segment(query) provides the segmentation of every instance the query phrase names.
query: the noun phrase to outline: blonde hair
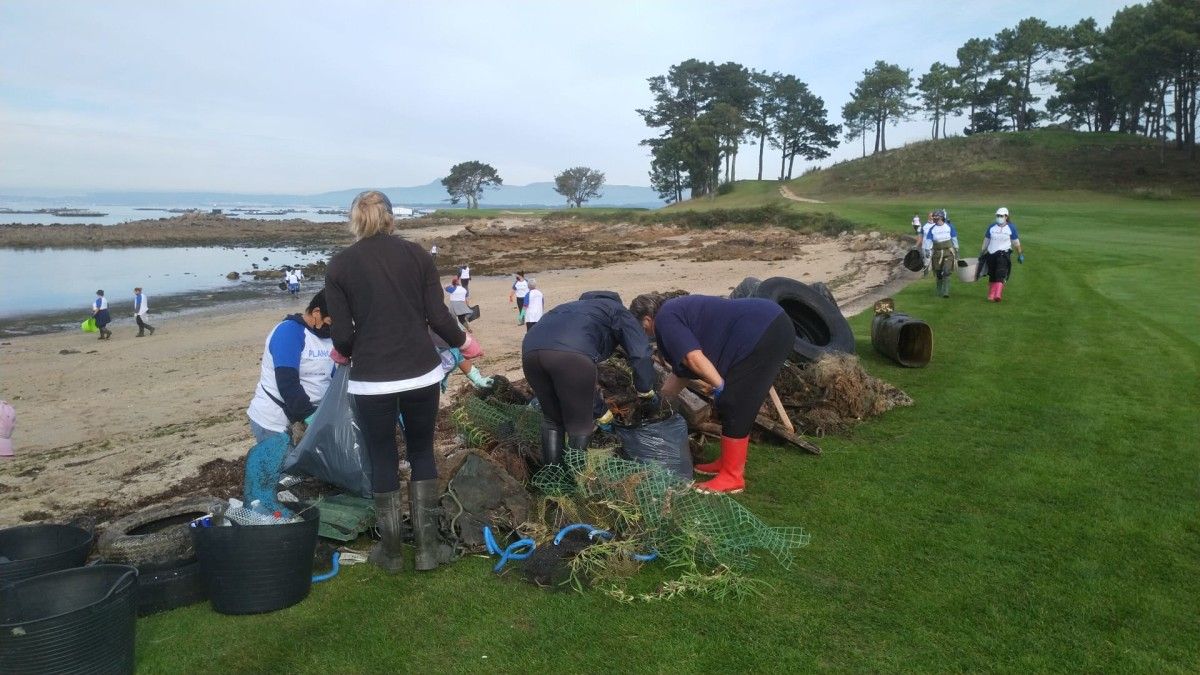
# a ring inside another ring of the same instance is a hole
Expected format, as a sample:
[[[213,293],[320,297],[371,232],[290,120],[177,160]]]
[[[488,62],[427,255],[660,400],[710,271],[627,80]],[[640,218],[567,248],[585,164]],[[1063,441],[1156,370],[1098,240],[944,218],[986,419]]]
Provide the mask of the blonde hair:
[[[360,239],[383,233],[389,234],[394,231],[395,226],[391,203],[387,196],[380,192],[371,190],[360,193],[353,201],[350,210],[350,228],[355,237]]]

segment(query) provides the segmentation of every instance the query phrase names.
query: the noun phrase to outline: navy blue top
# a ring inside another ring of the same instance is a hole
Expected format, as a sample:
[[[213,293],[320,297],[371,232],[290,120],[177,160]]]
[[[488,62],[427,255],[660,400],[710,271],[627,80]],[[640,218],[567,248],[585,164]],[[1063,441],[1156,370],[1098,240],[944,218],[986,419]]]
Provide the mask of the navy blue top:
[[[783,313],[783,309],[773,301],[757,298],[730,299],[699,295],[687,295],[669,300],[662,305],[655,318],[655,329],[659,350],[676,375],[695,379],[699,377],[683,365],[682,361],[687,354],[699,348],[712,363],[720,375],[726,377],[734,365],[750,355],[770,324]]]
[[[606,291],[592,291],[582,294],[580,300],[559,305],[548,312],[530,329],[523,340],[522,354],[538,350],[566,351],[586,355],[596,364],[610,357],[618,345],[623,347],[631,365],[635,387],[640,393],[653,390],[656,382],[649,341],[642,327],[629,310],[624,307],[617,293]]]

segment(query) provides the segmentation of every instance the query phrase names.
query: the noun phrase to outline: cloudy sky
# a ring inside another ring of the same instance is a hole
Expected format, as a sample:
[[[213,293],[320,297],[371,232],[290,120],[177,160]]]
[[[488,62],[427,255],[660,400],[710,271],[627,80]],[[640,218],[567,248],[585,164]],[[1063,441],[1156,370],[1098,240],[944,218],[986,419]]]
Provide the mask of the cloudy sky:
[[[99,189],[251,191],[301,193],[358,187],[425,184],[459,161],[478,159],[494,164],[510,185],[548,180],[561,168],[582,164],[605,170],[611,183],[645,185],[648,158],[637,142],[651,135],[634,110],[650,103],[646,79],[692,57],[796,74],[824,99],[835,118],[862,70],[880,58],[923,73],[934,60],[953,62],[955,49],[970,37],[989,36],[1029,15],[1062,25],[1093,15],[1103,26],[1125,2],[1118,0],[961,0],[957,2],[886,0],[743,2],[578,2],[367,2],[207,0],[203,2],[0,0],[0,191],[33,193]],[[926,137],[927,122],[915,121],[888,132],[889,146]],[[738,174],[750,176],[757,153],[747,147]],[[858,145],[840,147],[833,159],[858,156]]]

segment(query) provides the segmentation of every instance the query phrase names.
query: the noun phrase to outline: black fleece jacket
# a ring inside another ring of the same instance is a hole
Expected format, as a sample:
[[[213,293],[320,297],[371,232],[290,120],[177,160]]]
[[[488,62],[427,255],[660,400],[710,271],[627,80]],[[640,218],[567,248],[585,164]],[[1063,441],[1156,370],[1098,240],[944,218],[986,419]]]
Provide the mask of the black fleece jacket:
[[[630,311],[624,307],[618,294],[610,291],[590,291],[581,295],[579,300],[559,305],[548,312],[530,329],[523,340],[522,354],[538,350],[550,350],[582,353],[598,363],[610,357],[618,345],[624,348],[632,368],[635,387],[640,393],[654,390],[656,379],[649,340],[640,324]]]
[[[379,234],[360,240],[331,258],[327,271],[325,291],[332,321],[331,332],[335,348],[343,355],[352,358],[350,380],[365,382],[387,382],[419,377],[440,366],[440,359],[427,332],[430,328],[449,344],[458,347],[464,343],[466,336],[443,303],[443,292],[430,254],[416,244],[391,234]]]

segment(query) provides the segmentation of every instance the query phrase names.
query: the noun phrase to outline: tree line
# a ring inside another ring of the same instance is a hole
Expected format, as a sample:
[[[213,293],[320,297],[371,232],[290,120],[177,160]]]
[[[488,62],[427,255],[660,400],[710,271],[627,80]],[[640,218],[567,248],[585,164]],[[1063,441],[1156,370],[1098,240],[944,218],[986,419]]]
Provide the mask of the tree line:
[[[648,80],[654,105],[637,111],[658,135],[641,142],[651,150],[650,183],[667,202],[713,194],[736,179],[736,161],[741,146],[749,141],[758,144],[758,179],[762,181],[766,146],[779,151],[779,180],[790,179],[796,157],[810,161],[827,157],[842,137],[848,142],[861,139],[863,156],[870,138],[873,153],[887,150],[886,128],[921,113],[929,121],[932,140],[945,136],[949,118],[966,118],[965,134],[1026,130],[1049,124],[1096,132],[1117,131],[1157,138],[1196,159],[1197,86],[1200,81],[1200,3],[1195,0],[1153,0],[1117,11],[1108,27],[1101,31],[1093,18],[1083,19],[1073,26],[1054,26],[1032,16],[987,38],[969,38],[956,52],[956,63],[935,62],[914,81],[912,70],[880,60],[865,70],[842,109],[842,125],[830,124],[824,102],[797,76],[751,70],[740,64],[687,60]]]

